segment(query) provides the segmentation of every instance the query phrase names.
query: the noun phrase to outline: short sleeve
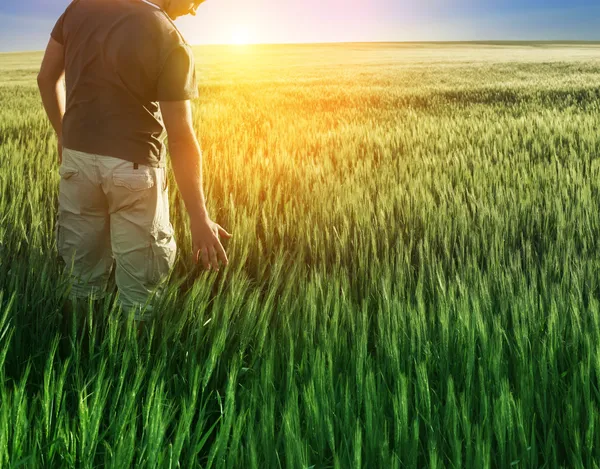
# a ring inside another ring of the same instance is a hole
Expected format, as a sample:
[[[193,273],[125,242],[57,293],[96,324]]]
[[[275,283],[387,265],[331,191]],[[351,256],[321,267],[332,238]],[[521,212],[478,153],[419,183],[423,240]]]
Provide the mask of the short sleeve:
[[[163,64],[158,78],[157,91],[157,101],[181,101],[191,99],[197,97],[198,95],[194,58],[191,49],[185,44],[181,43],[171,50]]]
[[[64,40],[63,27],[64,19],[66,12],[66,10],[60,17],[57,21],[51,33],[51,37],[56,41],[62,45],[64,45]]]

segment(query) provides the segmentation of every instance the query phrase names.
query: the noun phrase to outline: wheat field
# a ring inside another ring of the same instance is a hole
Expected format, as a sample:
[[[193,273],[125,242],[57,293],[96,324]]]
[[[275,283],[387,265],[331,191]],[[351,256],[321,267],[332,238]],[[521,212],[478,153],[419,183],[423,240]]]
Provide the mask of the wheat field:
[[[68,292],[54,237],[59,177],[55,139],[34,83],[42,53],[0,54],[0,467],[83,468],[485,468],[599,468],[600,459],[600,44],[513,43],[381,44],[206,46],[195,48],[201,96],[194,102],[194,122],[203,151],[204,188],[211,217],[235,236],[224,243],[230,265],[216,274],[193,265],[187,216],[171,173],[171,214],[179,250],[176,266],[157,320],[140,338],[108,301],[99,316],[89,309],[86,336],[61,353],[60,312]]]

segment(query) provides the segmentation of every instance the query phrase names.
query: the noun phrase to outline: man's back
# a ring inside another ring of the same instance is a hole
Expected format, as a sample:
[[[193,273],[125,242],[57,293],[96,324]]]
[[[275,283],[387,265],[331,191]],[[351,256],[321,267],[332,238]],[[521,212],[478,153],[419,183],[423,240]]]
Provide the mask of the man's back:
[[[175,26],[165,13],[154,5],[140,0],[75,0],[60,18],[51,36],[65,47],[65,69],[67,93],[66,110],[63,123],[63,145],[76,150],[116,157],[156,167],[164,157],[164,144],[165,132],[157,101],[184,100],[197,96],[193,57],[190,49]]]

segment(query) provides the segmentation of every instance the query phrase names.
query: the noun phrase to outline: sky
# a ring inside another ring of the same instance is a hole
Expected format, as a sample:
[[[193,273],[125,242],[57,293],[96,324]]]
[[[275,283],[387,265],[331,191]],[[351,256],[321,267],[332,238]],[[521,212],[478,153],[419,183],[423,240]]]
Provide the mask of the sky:
[[[513,40],[600,40],[600,2],[586,0],[340,0],[208,0],[199,7],[197,16],[180,18],[175,22],[190,44],[343,42]],[[49,34],[56,20],[68,5],[69,0],[0,0],[0,51],[44,50],[49,38]]]

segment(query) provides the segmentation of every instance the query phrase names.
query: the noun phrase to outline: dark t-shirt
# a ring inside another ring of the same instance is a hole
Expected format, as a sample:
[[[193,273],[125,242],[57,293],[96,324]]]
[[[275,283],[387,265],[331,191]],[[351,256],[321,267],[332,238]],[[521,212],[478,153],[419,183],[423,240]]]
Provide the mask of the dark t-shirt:
[[[157,102],[193,99],[198,96],[194,60],[191,49],[166,13],[158,7],[140,0],[74,0],[59,19],[51,34],[52,38],[64,46],[65,54],[66,104],[62,134],[64,147],[79,151],[115,157],[156,167],[165,165],[165,129]]]

